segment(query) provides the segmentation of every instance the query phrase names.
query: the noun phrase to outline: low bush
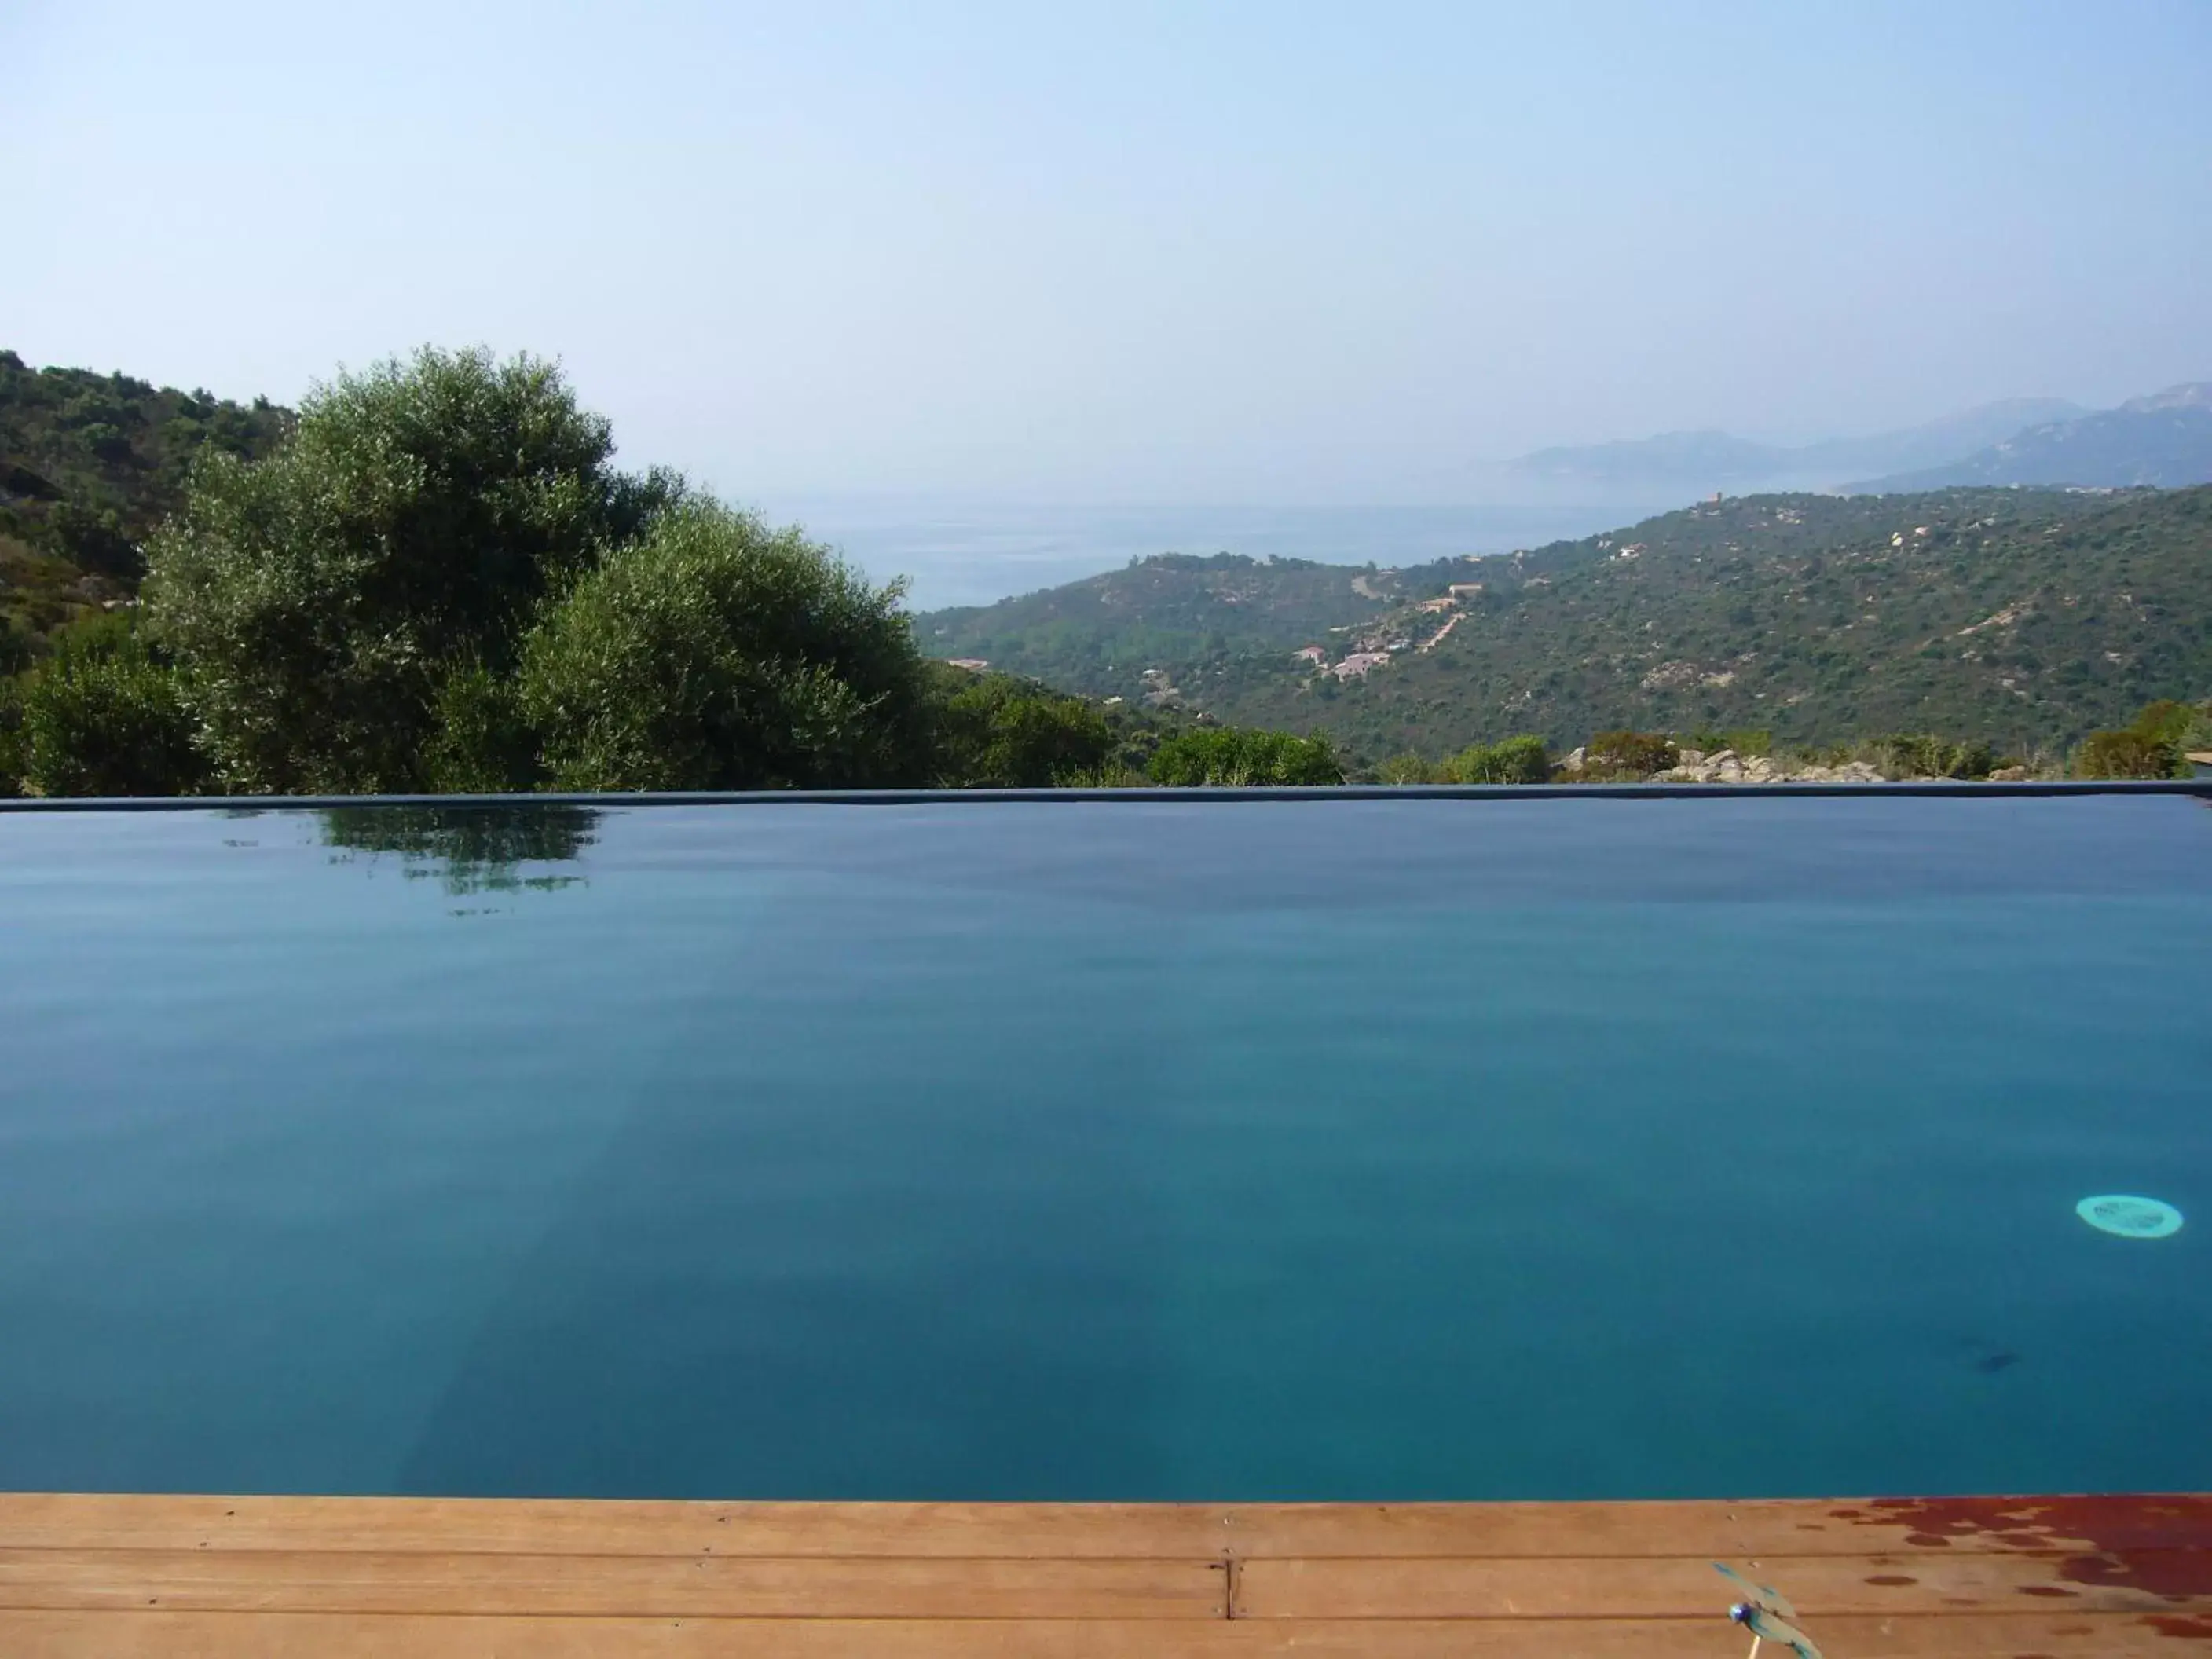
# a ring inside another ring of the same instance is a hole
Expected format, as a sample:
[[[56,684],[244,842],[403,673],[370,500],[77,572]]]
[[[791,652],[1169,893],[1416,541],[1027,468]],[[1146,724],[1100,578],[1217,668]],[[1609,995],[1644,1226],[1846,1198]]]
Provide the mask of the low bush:
[[[1378,781],[1392,785],[1424,785],[1438,781],[1437,769],[1422,757],[1413,753],[1405,753],[1386,759],[1377,769]]]
[[[1869,746],[1869,759],[1891,776],[1971,779],[1986,777],[1996,763],[1991,746],[1985,742],[1954,743],[1933,734],[1894,734],[1875,739]]]
[[[928,709],[933,752],[933,782],[942,787],[1046,787],[1104,776],[1112,769],[1119,738],[1102,711],[1082,698],[1064,696],[1009,675],[970,672],[941,665],[929,665]]]
[[[1177,787],[1321,786],[1342,784],[1343,769],[1326,737],[1299,738],[1288,733],[1256,729],[1203,728],[1181,733],[1162,743],[1152,757],[1149,774],[1156,783]]]
[[[2075,775],[2084,779],[2156,779],[2174,776],[2183,763],[2179,744],[2131,730],[2093,732],[2075,754]]]
[[[1671,738],[1662,734],[1618,730],[1601,732],[1593,737],[1585,749],[1585,769],[1599,775],[1645,776],[1673,768],[1679,760],[1679,749]]]
[[[125,618],[101,616],[68,628],[56,637],[53,654],[21,680],[20,712],[9,745],[26,793],[44,796],[167,796],[200,793],[210,779],[206,758],[196,744],[197,724],[175,670],[155,657]]]
[[[2126,729],[2154,742],[2179,746],[2200,719],[2199,710],[2192,705],[2173,700],[2160,700],[2143,707]]]
[[[1438,773],[1438,781],[1468,784],[1530,784],[1546,782],[1551,775],[1550,756],[1542,738],[1525,735],[1509,738],[1494,745],[1474,745],[1445,762]]]

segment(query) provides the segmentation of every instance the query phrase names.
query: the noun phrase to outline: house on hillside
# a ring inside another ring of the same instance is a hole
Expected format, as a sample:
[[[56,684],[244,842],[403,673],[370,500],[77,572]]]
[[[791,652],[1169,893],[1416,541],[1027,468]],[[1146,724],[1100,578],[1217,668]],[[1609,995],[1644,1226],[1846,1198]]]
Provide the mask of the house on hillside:
[[[1448,588],[1448,596],[1455,601],[1463,602],[1479,596],[1485,591],[1485,584],[1481,582],[1451,583]]]
[[[2212,779],[2212,750],[2202,751],[2193,751],[2187,754],[2186,758],[2191,767],[2193,777],[2201,780]]]
[[[974,672],[980,672],[988,670],[990,665],[987,659],[966,658],[946,659],[950,666]]]
[[[1318,666],[1326,665],[1328,653],[1324,647],[1316,645],[1310,645],[1293,653],[1294,660],[1304,662]]]
[[[1346,682],[1355,677],[1364,678],[1375,667],[1389,662],[1389,654],[1384,652],[1358,652],[1347,655],[1333,671],[1340,682]]]

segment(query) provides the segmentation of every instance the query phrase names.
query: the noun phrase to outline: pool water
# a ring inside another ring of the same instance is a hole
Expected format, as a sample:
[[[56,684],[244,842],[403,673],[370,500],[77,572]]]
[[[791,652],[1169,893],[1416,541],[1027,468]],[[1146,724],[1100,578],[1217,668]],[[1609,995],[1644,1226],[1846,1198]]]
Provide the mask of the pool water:
[[[800,1498],[1471,1499],[2212,1488],[2212,811],[2186,798],[982,803],[0,816],[0,1487]],[[2124,1240],[2085,1224],[2075,1205],[2106,1193],[2155,1196],[2188,1218],[2171,1237]]]

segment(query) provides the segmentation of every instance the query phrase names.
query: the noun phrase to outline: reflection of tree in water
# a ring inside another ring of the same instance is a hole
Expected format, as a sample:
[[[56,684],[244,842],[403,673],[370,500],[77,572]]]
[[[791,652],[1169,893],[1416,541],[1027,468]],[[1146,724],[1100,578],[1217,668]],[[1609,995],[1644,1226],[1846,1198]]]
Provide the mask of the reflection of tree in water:
[[[398,854],[407,879],[442,878],[447,892],[455,896],[522,889],[552,890],[582,882],[579,875],[521,875],[522,866],[572,860],[596,840],[597,811],[589,808],[551,804],[524,805],[448,806],[363,806],[325,809],[324,844],[341,850],[341,860],[359,854]]]

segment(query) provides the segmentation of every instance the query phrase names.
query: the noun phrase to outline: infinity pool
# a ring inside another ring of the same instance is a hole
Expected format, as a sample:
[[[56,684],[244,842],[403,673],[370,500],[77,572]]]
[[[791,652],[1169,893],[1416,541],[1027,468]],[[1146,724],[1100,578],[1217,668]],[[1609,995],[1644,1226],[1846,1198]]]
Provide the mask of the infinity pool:
[[[2212,1487],[2212,811],[2182,797],[1998,799],[1761,799],[995,804],[15,814],[0,817],[0,1487],[811,1498],[1500,1498]],[[2188,1217],[2172,1237],[2124,1241],[2085,1224],[2076,1201],[2110,1192],[2156,1196]]]

